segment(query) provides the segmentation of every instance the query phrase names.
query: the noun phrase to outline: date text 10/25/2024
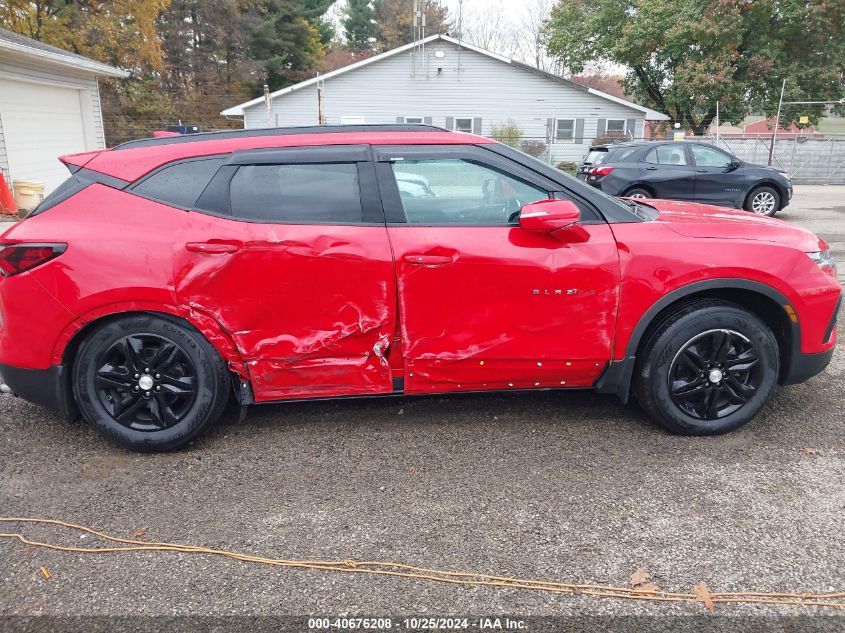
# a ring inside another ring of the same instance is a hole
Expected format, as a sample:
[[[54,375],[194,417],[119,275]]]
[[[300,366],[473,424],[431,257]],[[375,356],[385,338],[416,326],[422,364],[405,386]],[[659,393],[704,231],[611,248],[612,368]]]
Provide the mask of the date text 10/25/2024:
[[[373,618],[357,617],[317,617],[308,619],[308,630],[334,630],[344,631],[367,630],[420,630],[424,631],[441,630],[481,630],[524,631],[528,629],[525,620],[504,617],[406,617],[399,619],[380,617]]]

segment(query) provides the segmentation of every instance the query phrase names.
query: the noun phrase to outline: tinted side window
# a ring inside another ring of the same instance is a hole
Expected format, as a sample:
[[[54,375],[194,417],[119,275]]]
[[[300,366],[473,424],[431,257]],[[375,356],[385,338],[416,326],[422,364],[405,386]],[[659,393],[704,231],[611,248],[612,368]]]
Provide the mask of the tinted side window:
[[[690,145],[696,165],[700,166],[719,167],[727,167],[731,165],[732,159],[720,151],[703,145]]]
[[[633,148],[621,148],[612,153],[612,157],[608,159],[608,162],[621,162],[626,160],[631,155],[639,150],[638,146]]]
[[[277,223],[362,223],[362,209],[357,164],[293,164],[271,165],[249,165],[240,167],[232,179],[230,187],[231,210],[233,217],[248,220]]]
[[[549,198],[549,192],[490,167],[461,159],[425,159],[421,160],[405,160],[392,165],[408,224],[459,225],[505,225],[517,221],[520,209],[525,204]]]
[[[664,165],[687,165],[684,147],[680,145],[661,145],[649,151],[643,160],[648,163]]]
[[[134,193],[171,205],[183,208],[192,208],[205,187],[223,163],[226,158],[216,157],[175,163],[165,167],[147,177],[131,188]]]

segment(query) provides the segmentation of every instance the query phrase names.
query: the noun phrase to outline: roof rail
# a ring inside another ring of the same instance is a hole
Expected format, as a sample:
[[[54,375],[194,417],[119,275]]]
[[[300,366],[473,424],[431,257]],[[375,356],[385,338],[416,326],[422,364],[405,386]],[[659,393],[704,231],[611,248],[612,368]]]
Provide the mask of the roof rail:
[[[120,150],[163,145],[235,138],[242,138],[306,134],[355,133],[378,132],[448,131],[441,127],[423,124],[356,124],[352,125],[322,125],[216,131],[157,138],[144,138],[125,142],[115,146],[113,150]]]

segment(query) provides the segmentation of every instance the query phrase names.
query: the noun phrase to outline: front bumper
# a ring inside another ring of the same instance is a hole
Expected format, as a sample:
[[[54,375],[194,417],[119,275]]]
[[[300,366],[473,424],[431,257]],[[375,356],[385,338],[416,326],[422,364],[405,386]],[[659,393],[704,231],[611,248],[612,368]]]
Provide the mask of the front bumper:
[[[831,361],[835,348],[831,348],[830,350],[818,353],[801,353],[793,358],[785,374],[780,382],[784,385],[789,385],[801,383],[822,372]]]
[[[63,365],[57,365],[44,370],[14,367],[10,365],[0,364],[0,383],[7,385],[13,394],[33,403],[53,409],[59,412],[67,419],[73,419],[79,416],[71,394],[70,383],[67,368]]]

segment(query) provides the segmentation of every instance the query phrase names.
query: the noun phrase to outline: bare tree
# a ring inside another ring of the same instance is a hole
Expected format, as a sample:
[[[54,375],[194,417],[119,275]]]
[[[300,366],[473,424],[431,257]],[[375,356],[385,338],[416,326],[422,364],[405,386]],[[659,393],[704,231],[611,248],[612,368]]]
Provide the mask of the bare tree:
[[[501,0],[495,2],[485,3],[483,7],[472,6],[465,2],[463,18],[461,22],[461,29],[460,38],[470,44],[507,56],[514,56],[518,50],[517,26],[508,19]]]
[[[520,26],[518,36],[519,51],[524,60],[530,60],[533,65],[542,70],[554,72],[555,61],[546,55],[546,47],[547,39],[545,30],[552,8],[555,4],[555,0],[525,0],[523,16]]]

